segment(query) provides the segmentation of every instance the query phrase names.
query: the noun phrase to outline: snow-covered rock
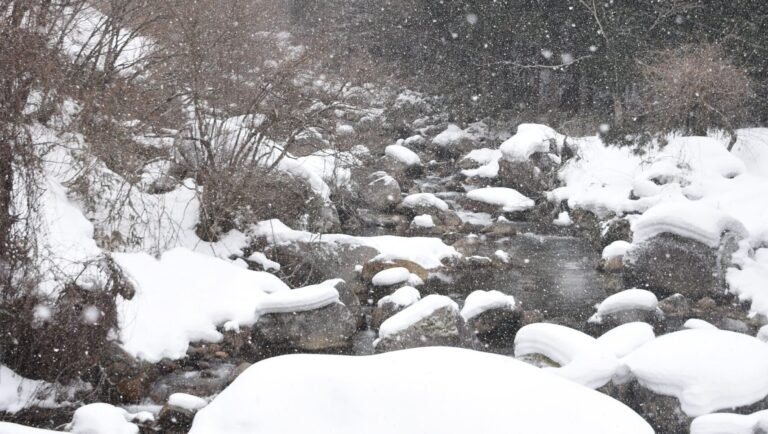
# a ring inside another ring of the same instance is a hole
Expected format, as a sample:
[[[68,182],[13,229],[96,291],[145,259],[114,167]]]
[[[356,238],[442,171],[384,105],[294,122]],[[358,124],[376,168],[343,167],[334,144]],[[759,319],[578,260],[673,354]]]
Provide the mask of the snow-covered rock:
[[[419,228],[432,228],[436,226],[432,216],[428,214],[425,214],[414,217],[412,221],[412,226]]]
[[[124,410],[105,403],[95,403],[78,408],[75,412],[71,423],[68,430],[74,434],[138,434],[139,430],[138,426],[130,422],[130,414]]]
[[[517,126],[517,133],[501,144],[500,150],[504,158],[510,161],[527,161],[529,157],[535,153],[549,153],[553,146],[558,152],[562,147],[565,137],[548,126],[537,124],[524,124]]]
[[[633,244],[638,244],[648,240],[660,234],[668,233],[694,240],[713,248],[717,248],[720,244],[724,232],[728,231],[741,238],[748,236],[748,232],[742,223],[719,209],[697,202],[681,201],[661,204],[648,210],[632,224],[633,236]]]
[[[655,294],[649,291],[640,289],[628,289],[612,295],[607,298],[597,306],[597,311],[589,320],[590,322],[601,323],[605,317],[616,314],[620,312],[633,311],[656,312],[658,303],[658,300]]]
[[[718,328],[707,321],[696,318],[692,318],[687,320],[686,320],[682,327],[685,329],[704,329],[715,330]]]
[[[400,203],[401,199],[401,188],[397,180],[385,172],[381,171],[377,171],[369,175],[367,179],[361,186],[360,197],[365,205],[372,209],[381,211],[390,209]]]
[[[556,368],[545,368],[556,374],[573,381],[591,388],[599,388],[610,381],[619,366],[619,362],[614,353],[602,345],[594,338],[579,331],[560,325],[544,323],[537,323],[524,326],[518,332],[515,338],[515,357],[519,358],[525,356],[539,354],[545,356],[561,366]]]
[[[270,220],[261,222],[253,227],[251,232],[256,237],[264,237],[269,242],[275,244],[288,244],[296,242],[316,243],[320,242],[335,245],[365,246],[377,249],[380,253],[375,259],[384,261],[389,260],[403,260],[413,262],[426,269],[440,268],[443,259],[460,256],[456,249],[443,243],[439,238],[419,237],[380,236],[372,237],[359,237],[342,234],[319,234],[291,229],[278,220]]]
[[[341,280],[336,279],[326,281],[320,284],[307,286],[286,291],[281,291],[266,295],[260,301],[255,310],[258,316],[275,313],[289,313],[302,312],[317,309],[339,302],[339,295],[338,291],[335,287]]]
[[[471,136],[463,130],[457,125],[453,124],[449,124],[446,129],[437,135],[432,140],[433,144],[439,147],[447,147],[459,144],[462,140],[471,139]]]
[[[747,415],[728,413],[715,413],[703,415],[694,419],[691,425],[690,434],[756,434],[764,432],[768,432],[768,410],[763,410]]]
[[[462,161],[470,161],[479,166],[462,170],[462,174],[469,178],[477,177],[482,178],[495,178],[498,176],[499,168],[499,161],[502,157],[501,150],[484,148],[473,150],[468,154],[462,158]]]
[[[385,155],[390,157],[408,166],[420,165],[421,161],[419,157],[416,153],[404,146],[399,144],[390,145],[385,148]]]
[[[196,411],[206,406],[209,402],[204,399],[190,394],[182,393],[173,393],[168,399],[168,404],[174,406],[189,410]]]
[[[435,209],[441,211],[448,211],[449,207],[447,203],[433,194],[431,193],[416,193],[407,196],[402,200],[401,206],[414,209]]]
[[[382,352],[427,346],[443,346],[466,347],[471,345],[472,339],[459,313],[458,305],[448,297],[432,294],[412,304],[384,321],[379,328],[379,337],[374,343],[377,352]]]
[[[636,378],[641,385],[658,394],[674,396],[679,400],[682,410],[688,415],[694,417],[720,410],[750,405],[768,396],[768,345],[753,337],[739,333],[708,329],[693,329],[680,331],[661,336],[632,352],[622,360],[628,376]]]
[[[504,212],[512,212],[523,211],[531,208],[535,205],[533,200],[523,195],[516,190],[510,188],[498,187],[487,187],[470,191],[465,195],[468,199],[501,207]]]
[[[392,267],[394,268],[389,268],[382,271],[373,276],[372,283],[375,286],[389,286],[399,284],[408,281],[411,275],[410,271],[404,267]]]
[[[419,291],[415,288],[408,286],[404,286],[395,291],[391,294],[382,298],[377,302],[377,306],[381,307],[387,304],[393,304],[402,307],[407,307],[417,302],[421,297]]]
[[[632,244],[626,241],[622,240],[618,240],[613,242],[607,246],[602,250],[602,258],[608,260],[617,257],[623,257],[627,251],[631,248]]]
[[[486,311],[494,309],[513,309],[516,305],[514,297],[495,290],[489,291],[477,290],[468,295],[460,312],[461,316],[467,321],[481,314]]]
[[[196,416],[190,434],[228,433],[301,434],[310,433],[359,434],[422,434],[426,432],[438,432],[446,434],[527,432],[587,434],[653,434],[653,429],[626,406],[606,396],[544,372],[508,357],[451,348],[422,348],[372,356],[358,357],[318,355],[289,355],[262,361],[248,369]]]

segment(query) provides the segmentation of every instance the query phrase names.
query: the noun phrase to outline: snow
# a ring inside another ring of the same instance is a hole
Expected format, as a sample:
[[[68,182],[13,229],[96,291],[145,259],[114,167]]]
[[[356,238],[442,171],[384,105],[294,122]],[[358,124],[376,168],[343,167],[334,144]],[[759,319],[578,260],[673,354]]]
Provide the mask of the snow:
[[[458,305],[448,297],[435,294],[431,294],[414,303],[383,322],[380,327],[379,332],[379,338],[384,338],[395,334],[428,317],[438,310],[443,308],[447,308],[457,313],[459,312]]]
[[[414,217],[412,224],[413,226],[423,228],[432,228],[436,226],[431,215],[427,214],[424,214]]]
[[[591,388],[599,388],[610,381],[619,365],[618,360],[612,351],[602,345],[594,338],[579,331],[560,325],[545,323],[535,323],[524,326],[520,329],[515,337],[514,352],[517,358],[528,355],[541,354],[559,364],[559,368],[544,368],[562,377]]]
[[[553,220],[553,224],[557,226],[563,226],[561,227],[569,226],[573,223],[571,218],[568,212],[564,211],[559,213],[557,218]]]
[[[95,403],[78,408],[73,415],[73,419],[68,430],[74,434],[139,434],[139,427],[129,422],[131,415],[124,410],[105,403]]]
[[[629,310],[634,310],[655,311],[657,308],[658,300],[655,294],[647,290],[637,289],[628,289],[612,295],[603,300],[597,307],[597,312],[588,320],[591,322],[600,323],[605,316],[619,312]]]
[[[736,294],[740,300],[751,300],[751,311],[757,313],[768,315],[768,289],[766,282],[768,282],[768,248],[760,248],[755,250],[751,257],[745,252],[739,251],[734,257],[734,261],[739,267],[728,268],[726,275],[726,279],[732,293]]]
[[[318,309],[339,302],[339,295],[338,291],[335,287],[338,283],[343,282],[341,279],[331,279],[321,283],[287,291],[278,291],[261,297],[254,311],[256,315],[260,316],[272,313],[286,313],[301,312]]]
[[[457,215],[461,220],[462,222],[467,223],[474,225],[485,226],[489,226],[493,223],[492,216],[488,213],[477,212],[461,211],[457,211]]]
[[[651,434],[654,430],[629,408],[607,396],[564,380],[509,357],[453,348],[432,347],[399,351],[370,356],[290,355],[268,359],[251,366],[206,407],[197,413],[190,434],[226,433],[231,434],[302,434],[306,433],[331,434],[420,434],[427,433],[460,434],[473,433],[496,434],[516,432],[591,434],[598,433]]]
[[[410,272],[407,268],[401,267],[396,267],[383,270],[372,277],[372,284],[375,286],[389,286],[405,282],[410,278]]]
[[[460,313],[465,320],[469,320],[481,314],[486,311],[494,309],[513,309],[516,303],[514,297],[495,290],[488,291],[476,290],[468,295]]]
[[[744,237],[748,236],[746,228],[737,220],[723,211],[700,202],[682,201],[680,202],[663,203],[653,207],[646,212],[632,224],[633,236],[633,243],[637,244],[663,233],[669,233],[700,242],[713,248],[719,247],[723,232],[729,231],[739,236]]]
[[[405,286],[398,289],[391,294],[383,297],[377,302],[377,306],[381,307],[389,303],[404,307],[410,306],[420,300],[421,296],[419,292],[416,288],[409,286]]]
[[[486,178],[495,178],[498,176],[499,168],[499,161],[502,157],[501,151],[487,148],[473,150],[462,159],[471,160],[480,164],[478,168],[462,170],[462,174],[469,178],[475,177]]]
[[[537,124],[530,124],[522,123],[517,128],[517,133],[501,144],[500,150],[506,160],[513,161],[527,161],[531,155],[538,152],[543,153],[550,153],[550,142],[554,142],[555,146],[559,150],[563,145],[565,137],[548,126]]]
[[[230,321],[240,325],[252,324],[256,319],[256,310],[264,300],[266,293],[289,290],[288,286],[272,274],[247,270],[220,259],[204,255],[182,248],[177,248],[164,253],[159,260],[144,253],[117,253],[113,255],[116,262],[133,281],[136,287],[136,295],[130,300],[118,299],[118,316],[122,346],[131,355],[153,362],[158,361],[164,357],[175,359],[185,356],[189,342],[199,340],[217,342],[223,337],[216,329],[217,325]]]
[[[501,260],[501,261],[505,263],[509,263],[510,259],[510,255],[506,252],[502,250],[498,250],[494,252],[494,256]]]
[[[713,329],[717,330],[717,327],[707,321],[695,318],[690,319],[686,320],[682,327],[685,329],[708,329],[712,330]]]
[[[439,147],[446,147],[454,145],[458,143],[462,140],[466,138],[471,138],[471,135],[463,130],[458,126],[454,124],[449,124],[446,129],[433,138],[431,142]]]
[[[206,406],[208,403],[205,399],[192,395],[184,393],[174,393],[169,396],[168,400],[168,404],[189,410],[196,411]]]
[[[32,406],[50,407],[54,405],[53,398],[51,391],[53,386],[41,381],[28,379],[20,376],[4,365],[0,364],[0,412],[5,412],[13,414],[26,408]]]
[[[679,399],[683,411],[688,415],[694,417],[720,410],[753,404],[768,395],[768,345],[753,337],[735,332],[707,329],[693,329],[680,331],[661,336],[641,347],[624,358],[623,362],[628,370],[642,385],[659,394],[673,396]]]
[[[768,431],[768,409],[747,415],[728,413],[716,413],[699,416],[692,421],[690,434],[755,434]]]
[[[631,248],[632,244],[626,241],[621,240],[617,240],[608,245],[603,249],[602,254],[602,259],[610,259],[616,257],[623,257],[627,251]]]
[[[534,201],[515,190],[510,188],[498,187],[487,187],[473,190],[467,193],[466,196],[469,199],[502,207],[503,211],[510,212],[522,211],[534,207]]]
[[[43,429],[34,428],[12,423],[0,421],[0,434],[54,434],[63,433],[60,431],[55,431]]]
[[[375,258],[379,260],[407,260],[418,264],[427,269],[434,269],[442,266],[442,259],[460,256],[456,249],[443,243],[440,238],[420,237],[378,236],[374,237],[357,237],[344,234],[316,234],[304,231],[292,230],[277,219],[261,222],[253,227],[251,232],[254,237],[264,236],[268,242],[275,244],[286,244],[294,242],[322,242],[330,244],[367,246],[377,250],[381,253]]]
[[[279,271],[281,267],[280,264],[267,258],[265,254],[261,252],[253,252],[248,258],[249,261],[254,262],[262,266],[263,269],[267,271]]]
[[[759,329],[757,333],[756,338],[763,342],[764,342],[768,343],[768,325],[764,325]]]
[[[618,358],[624,357],[643,345],[655,339],[653,328],[650,324],[639,322],[633,322],[620,325],[608,331],[596,339],[601,345],[612,353]]]
[[[394,145],[390,145],[385,148],[385,155],[403,163],[408,166],[420,165],[421,161],[419,157],[416,153],[402,145],[396,144]]]
[[[406,196],[402,201],[402,205],[409,208],[421,207],[428,208],[435,208],[441,211],[447,211],[449,208],[448,204],[431,193],[417,193]]]

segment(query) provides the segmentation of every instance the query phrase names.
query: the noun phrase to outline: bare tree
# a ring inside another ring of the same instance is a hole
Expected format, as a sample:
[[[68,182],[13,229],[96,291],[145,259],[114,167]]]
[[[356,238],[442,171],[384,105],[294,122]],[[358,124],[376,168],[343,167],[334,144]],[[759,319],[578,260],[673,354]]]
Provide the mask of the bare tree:
[[[652,62],[643,66],[642,70],[645,80],[645,106],[653,126],[665,131],[680,131],[686,134],[706,135],[708,128],[724,129],[730,136],[729,151],[737,141],[736,128],[739,122],[747,117],[753,85],[747,73],[730,62],[722,49],[715,45],[705,44],[703,45],[689,45],[655,54]]]

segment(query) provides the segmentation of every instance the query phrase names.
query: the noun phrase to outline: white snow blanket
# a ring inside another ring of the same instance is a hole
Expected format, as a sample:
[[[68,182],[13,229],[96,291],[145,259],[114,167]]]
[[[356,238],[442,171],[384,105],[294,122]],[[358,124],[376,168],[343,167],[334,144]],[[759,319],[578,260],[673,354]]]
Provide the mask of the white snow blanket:
[[[432,347],[400,351],[371,356],[291,355],[268,359],[251,366],[206,407],[196,414],[190,434],[226,433],[231,434],[393,434],[465,434],[469,433],[506,434],[511,432],[553,434],[650,434],[654,431],[645,421],[627,407],[609,397],[508,357],[460,349]]]
[[[747,415],[727,413],[715,413],[700,416],[693,420],[691,427],[690,434],[755,434],[763,432],[768,432],[768,409]]]

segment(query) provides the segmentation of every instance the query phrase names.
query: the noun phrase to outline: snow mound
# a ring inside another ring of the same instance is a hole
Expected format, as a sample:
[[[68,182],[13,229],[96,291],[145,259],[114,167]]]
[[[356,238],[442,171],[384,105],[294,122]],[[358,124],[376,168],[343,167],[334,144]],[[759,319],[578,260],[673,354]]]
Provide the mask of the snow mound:
[[[693,318],[686,320],[682,327],[685,329],[702,329],[717,330],[718,328],[712,324],[704,320]]]
[[[164,357],[175,359],[185,357],[189,342],[199,340],[218,342],[222,337],[216,326],[229,321],[237,325],[249,325],[256,321],[256,310],[261,304],[266,294],[290,289],[283,282],[272,274],[247,270],[220,259],[196,253],[183,248],[176,248],[165,253],[158,259],[143,253],[117,253],[113,255],[116,262],[133,281],[136,287],[136,295],[130,300],[118,299],[118,316],[122,346],[131,355],[153,362],[158,361]]]
[[[480,164],[478,168],[462,170],[462,174],[469,178],[475,177],[486,178],[495,178],[498,176],[499,168],[499,161],[502,157],[501,151],[494,149],[484,148],[473,150],[461,160],[470,160]]]
[[[434,294],[427,296],[416,302],[384,321],[381,325],[379,331],[379,338],[384,338],[395,334],[428,317],[436,311],[443,308],[448,308],[457,313],[459,312],[458,305],[448,297]]]
[[[618,358],[625,356],[646,343],[655,339],[653,328],[650,324],[639,322],[633,322],[620,325],[608,331],[596,340],[605,348],[610,351]]]
[[[476,290],[467,296],[460,314],[466,320],[476,317],[486,311],[493,309],[514,308],[516,303],[514,297],[495,290],[488,291]]]
[[[256,237],[265,237],[268,242],[275,244],[288,244],[294,242],[320,242],[339,245],[366,246],[377,250],[381,253],[374,259],[381,260],[393,260],[398,259],[414,262],[427,269],[434,269],[442,266],[442,259],[460,256],[456,249],[443,243],[440,238],[420,237],[378,236],[374,237],[359,237],[342,234],[317,234],[303,231],[293,230],[278,220],[270,220],[259,223],[252,228],[252,235]]]
[[[726,278],[730,291],[735,294],[742,300],[751,300],[751,311],[768,315],[768,291],[766,291],[766,282],[768,282],[768,248],[760,248],[755,250],[752,258],[748,254],[749,247],[746,245],[746,252],[738,252],[734,257],[734,261],[740,266],[727,269]]]
[[[308,311],[321,308],[339,302],[339,293],[335,287],[342,279],[332,279],[321,283],[287,291],[281,291],[266,295],[260,299],[255,309],[255,313],[259,316],[272,313],[288,313]]]
[[[34,428],[12,423],[0,421],[0,434],[59,434],[64,433],[61,431],[55,431],[43,429]]]
[[[630,373],[643,385],[656,393],[673,396],[679,399],[683,412],[693,417],[723,409],[732,408],[753,404],[768,395],[768,345],[751,336],[722,330],[699,329],[680,331],[661,336],[628,355],[623,360]]]
[[[412,222],[412,226],[424,228],[431,228],[436,226],[431,215],[427,214],[423,214],[415,217]]]
[[[589,322],[600,323],[604,316],[627,310],[636,310],[655,311],[658,304],[658,300],[655,294],[649,291],[640,289],[628,289],[612,295],[608,297],[597,306],[597,311],[589,320]]]
[[[168,404],[171,405],[190,410],[196,411],[206,406],[208,403],[205,399],[192,395],[184,393],[174,393],[169,396],[168,400]]]
[[[408,166],[420,165],[421,161],[418,155],[414,152],[406,147],[399,144],[390,145],[385,148],[385,155],[403,163]]]
[[[371,356],[289,355],[264,360],[253,365],[196,415],[190,433],[265,434],[421,434],[426,433],[463,434],[470,433],[499,434],[513,432],[551,434],[559,433],[584,434],[652,434],[653,430],[645,421],[623,404],[605,395],[564,380],[509,357],[453,348],[431,347],[399,351]]]
[[[519,357],[535,354],[541,354],[559,364],[560,368],[545,368],[562,377],[591,388],[597,389],[609,382],[619,366],[618,359],[594,338],[582,332],[560,325],[545,323],[535,323],[522,327],[516,335],[514,347],[515,357]]]
[[[256,263],[262,266],[263,269],[267,271],[273,270],[278,272],[282,266],[280,264],[267,258],[265,254],[261,252],[253,252],[248,258],[248,260]]]
[[[511,161],[527,161],[531,155],[538,152],[545,153],[549,153],[551,144],[555,145],[557,150],[561,149],[566,138],[548,126],[537,124],[525,124],[518,125],[516,134],[501,144],[500,150],[506,160]]]
[[[375,286],[388,286],[406,282],[410,277],[410,272],[407,268],[401,267],[393,267],[381,271],[372,277],[372,284]]]
[[[690,434],[755,434],[764,432],[768,432],[768,410],[763,410],[749,415],[745,415],[728,413],[715,413],[700,416],[693,420],[691,425]]]
[[[743,224],[724,212],[711,206],[697,202],[685,201],[663,203],[655,206],[648,210],[632,224],[633,236],[633,243],[638,244],[664,232],[695,240],[713,248],[717,247],[720,243],[722,234],[728,231],[745,238],[749,235]]]
[[[435,208],[441,211],[447,211],[449,208],[448,204],[431,193],[417,193],[406,196],[402,201],[402,205],[408,208],[422,207],[429,208]]]
[[[0,364],[0,412],[5,412],[14,414],[28,407],[32,406],[49,407],[54,405],[52,393],[48,393],[53,386],[42,381],[29,379],[22,377],[4,365]]]
[[[626,241],[618,240],[613,242],[604,248],[602,252],[602,259],[609,259],[620,256],[624,256],[627,251],[631,248],[632,244]]]
[[[139,430],[138,426],[129,422],[131,417],[129,413],[124,410],[105,403],[95,403],[78,408],[75,412],[71,423],[68,430],[74,434],[138,434]]]
[[[405,286],[400,288],[391,294],[381,298],[377,303],[377,306],[381,307],[388,303],[391,303],[399,306],[406,307],[416,303],[421,297],[420,293],[416,288],[409,286]]]
[[[502,207],[503,211],[510,212],[522,211],[534,207],[534,201],[515,190],[510,188],[498,187],[487,187],[473,190],[466,194],[467,198],[472,200]]]
[[[449,124],[445,130],[433,138],[432,141],[433,144],[439,147],[446,147],[454,145],[466,138],[472,138],[471,134],[467,133],[458,126],[454,124]]]

